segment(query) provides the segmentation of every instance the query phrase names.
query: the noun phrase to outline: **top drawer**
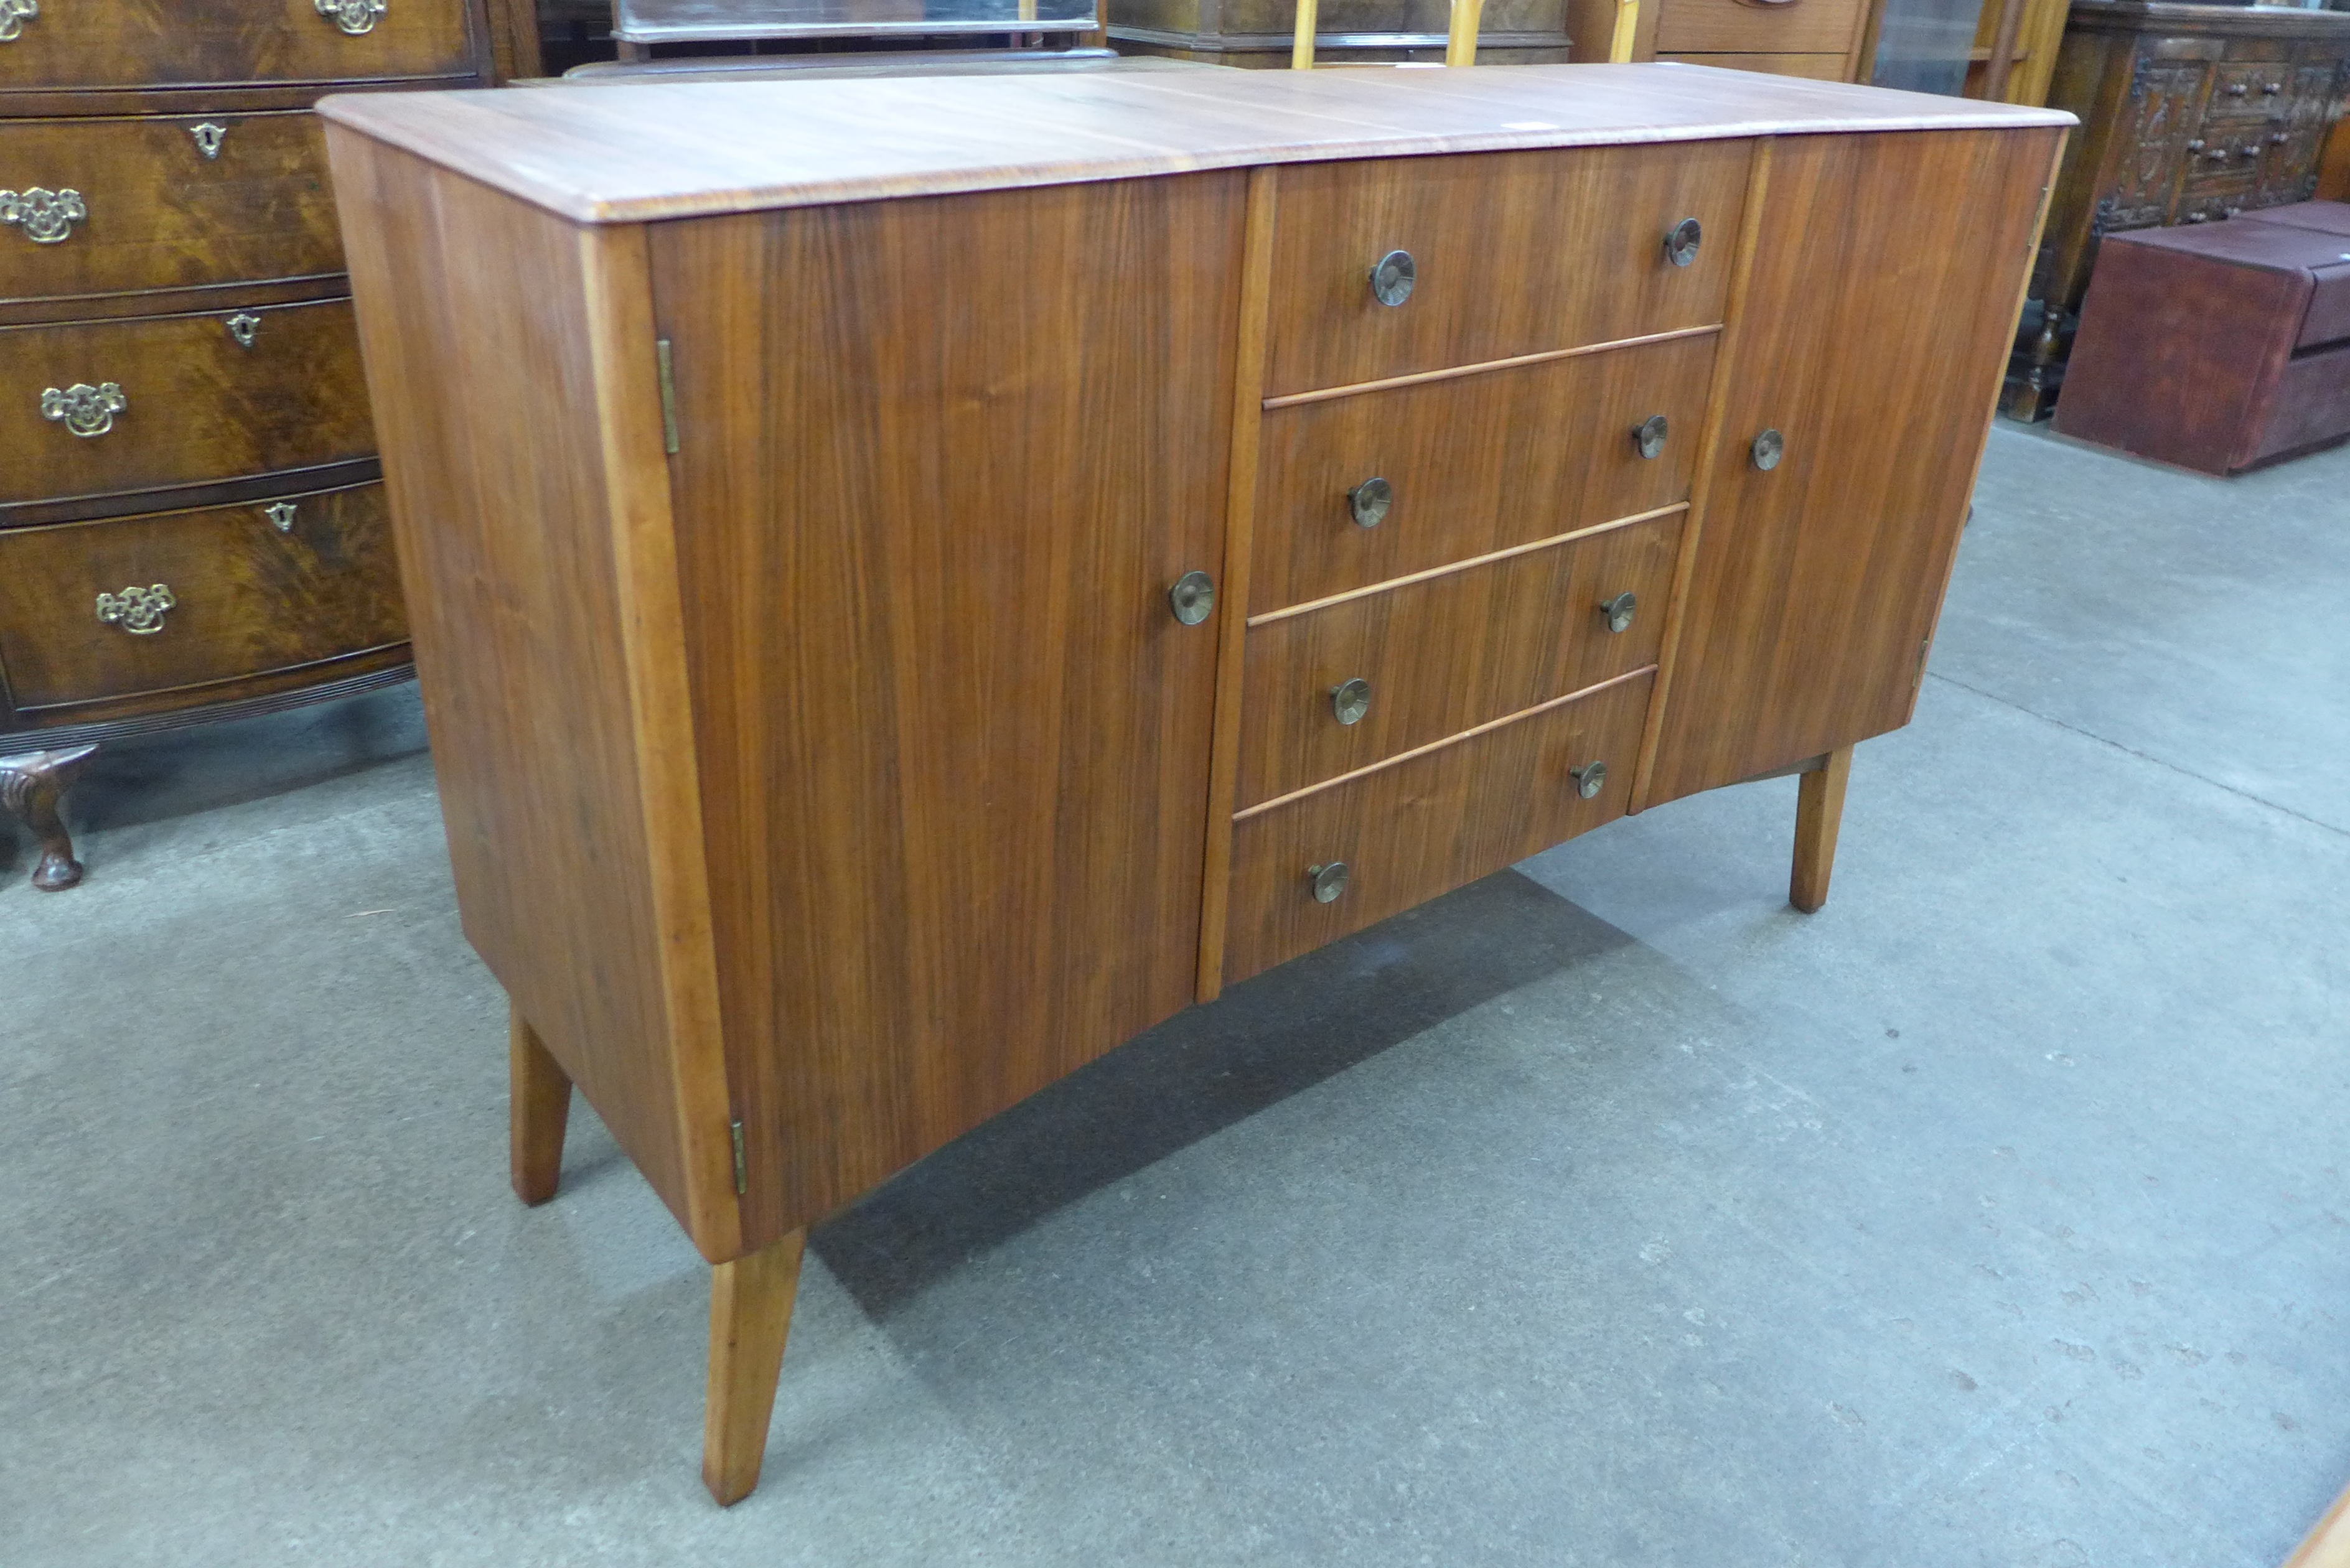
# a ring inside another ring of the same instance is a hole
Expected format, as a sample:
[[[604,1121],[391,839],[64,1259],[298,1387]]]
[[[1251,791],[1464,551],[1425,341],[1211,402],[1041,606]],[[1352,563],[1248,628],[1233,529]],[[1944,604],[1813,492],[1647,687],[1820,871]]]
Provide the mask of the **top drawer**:
[[[0,90],[147,87],[282,81],[319,81],[470,74],[473,67],[463,0],[42,0],[38,10],[26,15],[20,0],[8,21],[0,21]]]
[[[1665,0],[1659,12],[1655,48],[1659,52],[1785,52],[1843,54],[1852,47],[1862,18],[1863,0]]]
[[[1287,166],[1279,174],[1265,392],[1275,397],[1720,322],[1752,152],[1749,140],[1552,150]],[[1380,258],[1396,250],[1410,254],[1415,280],[1400,305],[1382,305],[1370,281]],[[1687,266],[1668,259],[1667,234],[1693,217],[1702,235]]]

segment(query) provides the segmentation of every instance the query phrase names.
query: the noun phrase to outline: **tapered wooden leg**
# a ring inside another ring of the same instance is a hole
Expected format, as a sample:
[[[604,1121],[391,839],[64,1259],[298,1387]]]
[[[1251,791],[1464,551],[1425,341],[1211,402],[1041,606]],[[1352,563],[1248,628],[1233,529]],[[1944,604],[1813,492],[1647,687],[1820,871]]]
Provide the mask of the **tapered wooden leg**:
[[[1826,753],[1824,767],[1800,776],[1797,819],[1789,902],[1805,913],[1815,912],[1826,902],[1853,752],[1849,745]]]
[[[721,1505],[731,1505],[749,1494],[757,1484],[794,1304],[806,1233],[797,1230],[759,1251],[713,1267],[703,1469],[704,1484]]]
[[[557,1189],[572,1084],[517,1009],[510,1009],[510,1152],[512,1185],[524,1203],[535,1205],[553,1198]]]
[[[59,797],[83,763],[99,749],[94,743],[61,750],[38,752],[0,758],[0,804],[25,824],[39,841],[42,852],[30,879],[36,889],[62,891],[79,883],[84,868],[73,856],[70,839],[58,813]]]

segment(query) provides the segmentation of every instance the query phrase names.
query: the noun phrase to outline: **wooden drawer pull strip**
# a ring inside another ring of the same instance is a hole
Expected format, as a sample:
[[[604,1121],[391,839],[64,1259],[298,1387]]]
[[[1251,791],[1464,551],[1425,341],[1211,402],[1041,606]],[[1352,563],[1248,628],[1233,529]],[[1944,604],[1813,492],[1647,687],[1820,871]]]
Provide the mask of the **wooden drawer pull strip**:
[[[1493,360],[1264,399],[1262,407],[1267,410],[1337,399],[1359,394],[1444,380],[1515,368],[1605,353],[1635,347],[1718,334],[1723,329],[1721,323],[1555,350],[1549,350]]]

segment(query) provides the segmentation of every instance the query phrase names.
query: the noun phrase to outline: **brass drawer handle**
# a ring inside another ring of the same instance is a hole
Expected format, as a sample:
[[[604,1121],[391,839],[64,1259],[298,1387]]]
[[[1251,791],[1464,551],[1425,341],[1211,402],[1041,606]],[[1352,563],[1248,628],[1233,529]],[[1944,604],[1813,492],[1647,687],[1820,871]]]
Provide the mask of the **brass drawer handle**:
[[[73,224],[87,218],[87,206],[79,192],[70,188],[54,192],[36,186],[20,192],[11,190],[0,190],[0,223],[20,224],[28,238],[35,244],[58,244],[70,237]]]
[[[1636,593],[1624,591],[1600,602],[1596,607],[1605,619],[1608,631],[1613,634],[1620,634],[1629,629],[1634,623],[1638,603]]]
[[[1750,448],[1751,461],[1756,469],[1767,472],[1779,465],[1784,454],[1784,438],[1777,429],[1765,429],[1753,439]]]
[[[297,508],[296,502],[281,501],[264,507],[264,514],[275,529],[282,534],[290,534],[296,517]]]
[[[1402,306],[1409,297],[1416,285],[1416,265],[1409,252],[1395,249],[1382,256],[1370,272],[1369,278],[1372,293],[1380,305],[1391,307]]]
[[[1347,889],[1351,875],[1349,867],[1340,860],[1309,867],[1306,873],[1311,895],[1317,903],[1328,904],[1336,901]]]
[[[1605,787],[1607,777],[1607,767],[1603,760],[1595,760],[1583,765],[1569,769],[1570,776],[1575,780],[1578,796],[1586,800],[1596,798]]]
[[[1701,224],[1695,217],[1682,219],[1665,235],[1664,245],[1666,257],[1673,266],[1685,267],[1692,265],[1698,254],[1701,242]]]
[[[1640,458],[1652,460],[1661,455],[1669,435],[1669,421],[1664,414],[1657,414],[1649,417],[1633,430],[1632,439]]]
[[[158,583],[146,587],[128,585],[119,595],[101,592],[96,597],[96,617],[101,623],[121,626],[130,635],[151,635],[162,630],[164,614],[177,606],[175,597],[168,585]]]
[[[388,9],[388,0],[314,0],[315,8],[319,16],[332,21],[344,34],[356,36],[370,32]]]
[[[38,0],[0,0],[0,43],[12,41],[21,35],[24,22],[38,16]]]
[[[76,437],[92,438],[103,435],[112,429],[114,415],[127,410],[127,399],[117,383],[107,381],[95,386],[80,382],[64,389],[47,388],[40,395],[40,410],[45,419],[64,423]]]
[[[1335,719],[1341,726],[1350,726],[1359,722],[1367,714],[1371,700],[1371,689],[1368,682],[1361,678],[1353,678],[1330,690]]]
[[[1212,580],[1206,572],[1195,570],[1183,574],[1169,590],[1169,601],[1175,618],[1182,625],[1194,626],[1202,623],[1212,610],[1215,594]]]
[[[222,124],[207,121],[188,128],[202,156],[208,161],[216,160],[221,150],[227,128]]]
[[[1357,525],[1367,529],[1378,526],[1388,514],[1393,501],[1393,488],[1385,477],[1375,476],[1366,480],[1347,493],[1351,517]]]

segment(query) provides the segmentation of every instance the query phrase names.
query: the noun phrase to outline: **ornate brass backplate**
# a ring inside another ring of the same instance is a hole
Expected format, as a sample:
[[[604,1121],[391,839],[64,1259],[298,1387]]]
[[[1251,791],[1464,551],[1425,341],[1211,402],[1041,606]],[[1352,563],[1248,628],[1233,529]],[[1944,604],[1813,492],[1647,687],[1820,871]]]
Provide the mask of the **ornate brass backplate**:
[[[318,15],[331,21],[346,35],[358,36],[370,32],[388,9],[388,0],[313,0]]]
[[[95,386],[78,382],[67,389],[47,388],[40,395],[40,410],[45,419],[64,423],[72,434],[90,439],[107,433],[112,427],[114,415],[127,410],[127,399],[117,383],[107,381]]]
[[[38,16],[37,0],[0,0],[0,43],[12,41],[21,35],[24,22]]]
[[[128,586],[119,594],[101,592],[97,596],[96,615],[99,620],[109,625],[120,625],[131,635],[151,635],[162,630],[164,614],[177,606],[175,597],[168,585],[159,583],[148,587]]]
[[[188,128],[203,157],[209,161],[218,158],[227,128],[222,124],[207,121]]]
[[[70,237],[73,224],[88,217],[86,203],[78,192],[69,188],[55,192],[36,186],[20,192],[11,190],[0,190],[0,223],[19,225],[34,244],[58,244]]]

